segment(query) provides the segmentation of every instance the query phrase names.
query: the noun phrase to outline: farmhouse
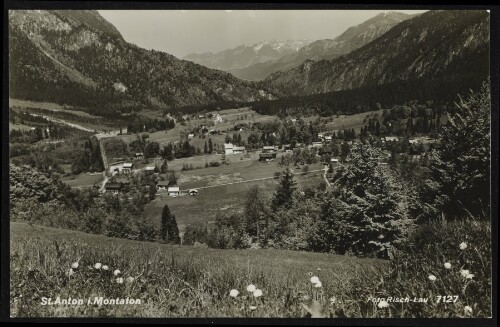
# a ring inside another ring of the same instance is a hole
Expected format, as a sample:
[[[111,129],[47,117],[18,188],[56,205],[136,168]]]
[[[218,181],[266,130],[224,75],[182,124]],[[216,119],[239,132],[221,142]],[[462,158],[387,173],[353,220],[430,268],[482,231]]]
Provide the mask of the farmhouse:
[[[327,142],[332,141],[332,137],[330,134],[329,136],[325,136],[324,138],[324,142],[325,141]]]
[[[129,186],[131,184],[130,180],[129,180],[126,178],[117,178],[116,181],[116,183],[119,183],[123,185],[124,186]]]
[[[177,186],[170,186],[167,191],[169,196],[176,197],[174,196],[179,196],[180,194],[180,188]]]
[[[234,145],[231,143],[226,143],[224,144],[225,154],[232,154],[233,152]]]
[[[233,154],[235,154],[244,153],[245,151],[245,147],[243,146],[234,146],[233,149]]]
[[[395,142],[399,141],[399,138],[395,136],[387,136],[383,138],[382,141],[385,142]]]
[[[168,188],[168,186],[169,182],[167,181],[159,181],[157,184],[157,189],[160,190],[167,190]]]
[[[262,153],[266,153],[277,152],[276,147],[274,146],[263,146],[262,151]]]
[[[122,166],[122,172],[125,173],[130,173],[132,172],[133,164],[131,163],[124,163]]]
[[[314,148],[321,148],[323,146],[322,142],[312,142],[312,145],[309,147]]]
[[[123,185],[120,183],[111,183],[107,182],[105,186],[106,193],[119,194],[117,193],[121,192]]]
[[[283,150],[287,153],[293,152],[292,146],[289,144],[285,144],[287,145],[282,145]]]
[[[338,166],[339,162],[339,159],[335,158],[331,158],[330,160],[330,164],[334,167]]]
[[[319,139],[323,139],[324,137],[324,133],[318,133],[317,135]]]
[[[277,154],[276,152],[263,152],[259,154],[259,160],[262,161],[267,161],[276,158]]]
[[[144,154],[142,152],[139,152],[135,153],[135,158],[138,159],[142,159],[144,158]]]
[[[199,191],[196,189],[190,189],[188,192],[188,193],[190,196],[194,196],[198,195]]]

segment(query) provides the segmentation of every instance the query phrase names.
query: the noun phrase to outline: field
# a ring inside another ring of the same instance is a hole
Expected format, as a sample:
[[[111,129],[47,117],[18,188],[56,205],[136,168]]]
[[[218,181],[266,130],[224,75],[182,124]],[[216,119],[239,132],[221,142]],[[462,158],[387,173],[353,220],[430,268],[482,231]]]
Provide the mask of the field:
[[[199,195],[193,197],[186,195],[174,198],[170,197],[164,193],[159,193],[158,197],[146,206],[144,215],[155,223],[159,223],[163,206],[167,203],[171,211],[175,214],[181,231],[189,224],[196,223],[214,223],[217,212],[232,213],[242,212],[248,190],[254,186],[259,186],[266,195],[270,197],[275,191],[277,183],[273,177],[275,172],[282,170],[275,161],[269,163],[257,162],[254,154],[251,159],[231,161],[229,165],[190,170],[181,172],[179,177],[178,184],[181,190],[187,190],[191,188],[199,188]],[[301,171],[297,169],[295,179],[299,188],[307,186],[317,187],[322,180],[323,168],[320,164],[310,165],[310,172],[306,175],[300,175]],[[231,160],[243,156],[239,155],[229,155],[226,157]],[[169,164],[169,168],[181,166],[174,160],[175,165]],[[195,166],[204,164],[200,162],[192,164]]]
[[[79,188],[92,186],[102,182],[103,178],[103,177],[102,173],[96,173],[92,174],[86,173],[81,173],[81,174],[62,177],[62,181],[69,185],[71,187]]]
[[[376,271],[387,267],[386,261],[334,255],[272,250],[217,250],[201,247],[175,246],[116,239],[53,228],[33,226],[22,223],[11,223],[11,315],[15,317],[79,317],[83,316],[106,317],[302,317],[309,315],[303,304],[309,304],[313,296],[324,303],[334,317],[340,308],[345,311],[356,310],[359,303],[342,297],[355,279],[373,279]],[[96,297],[141,299],[141,305],[114,305],[41,306],[42,297],[50,298],[54,301],[57,296],[87,299]],[[251,297],[245,289],[251,282],[264,293],[260,298]],[[321,278],[323,285],[321,290],[312,288],[309,272],[313,272]],[[112,272],[119,269],[124,280],[122,284],[118,284]],[[235,299],[229,296],[230,289],[238,289],[242,295]],[[79,262],[72,276],[67,276],[73,262]],[[109,266],[108,271],[93,268],[96,263]],[[336,303],[330,303],[329,299],[336,296]]]

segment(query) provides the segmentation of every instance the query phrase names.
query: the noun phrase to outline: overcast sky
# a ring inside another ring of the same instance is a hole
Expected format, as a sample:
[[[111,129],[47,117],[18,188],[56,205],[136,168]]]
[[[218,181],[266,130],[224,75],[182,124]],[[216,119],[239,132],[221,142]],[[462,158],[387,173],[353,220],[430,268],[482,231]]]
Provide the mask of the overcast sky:
[[[266,40],[287,40],[304,39],[315,40],[335,37],[345,31],[348,27],[356,25],[384,11],[380,10],[231,10],[99,10],[99,13],[119,30],[126,41],[147,49],[153,49],[167,52],[181,58],[190,53],[216,52],[237,46],[241,44],[251,44]],[[425,10],[395,10],[411,14]]]

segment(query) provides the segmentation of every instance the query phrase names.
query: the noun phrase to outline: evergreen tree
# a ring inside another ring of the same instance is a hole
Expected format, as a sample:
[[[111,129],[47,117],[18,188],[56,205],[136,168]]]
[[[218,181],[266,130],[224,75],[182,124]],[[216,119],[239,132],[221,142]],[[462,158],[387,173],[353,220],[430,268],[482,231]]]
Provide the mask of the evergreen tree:
[[[171,244],[180,244],[180,239],[179,232],[175,216],[171,212],[167,204],[165,204],[162,214],[161,221],[161,237],[164,242]]]
[[[295,188],[294,174],[287,167],[281,174],[279,182],[277,187],[276,192],[272,201],[272,207],[274,211],[282,207],[286,207],[290,206],[293,202],[293,195]]]
[[[213,143],[211,139],[212,138],[209,138],[208,143],[208,151],[211,155],[213,152]]]
[[[204,154],[208,154],[208,146],[206,141],[205,140],[204,149]]]

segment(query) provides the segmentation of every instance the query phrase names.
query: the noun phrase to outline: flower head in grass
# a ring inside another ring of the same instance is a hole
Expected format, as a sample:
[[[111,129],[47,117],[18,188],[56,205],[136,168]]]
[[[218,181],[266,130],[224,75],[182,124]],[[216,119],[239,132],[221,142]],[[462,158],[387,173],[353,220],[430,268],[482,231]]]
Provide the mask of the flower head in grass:
[[[257,298],[263,295],[263,294],[262,290],[258,289],[257,289],[253,292],[253,296]]]
[[[468,314],[472,314],[472,308],[469,306],[465,306],[464,309],[465,313]]]
[[[466,242],[461,242],[459,246],[460,250],[465,250],[467,247],[468,246]]]
[[[247,286],[246,290],[251,293],[252,293],[256,290],[256,286],[252,284],[251,284]]]
[[[389,303],[387,301],[383,300],[379,302],[377,306],[379,307],[377,308],[385,308],[389,307]]]
[[[428,276],[429,280],[434,281],[437,279],[435,275],[430,275]]]
[[[118,277],[117,279],[116,277],[116,283],[121,284],[125,281],[124,280],[122,277]]]
[[[96,263],[94,266],[95,269],[101,269],[102,265],[101,263]]]
[[[255,306],[251,306],[249,307],[251,311],[253,311],[257,309],[257,307]]]
[[[109,266],[108,265],[104,265],[103,264],[102,269],[107,271],[109,268]]]
[[[312,276],[310,280],[312,284],[316,284],[320,281],[318,277],[316,276]]]
[[[451,263],[447,262],[446,263],[445,261],[444,266],[446,269],[451,269],[452,265],[451,267]]]
[[[474,274],[470,274],[470,273],[466,275],[465,278],[468,279],[473,279],[474,278]]]
[[[79,265],[79,263],[78,262],[74,262],[73,264],[72,262],[71,268],[74,269],[78,269]]]
[[[239,295],[239,291],[235,289],[232,289],[229,294],[231,297],[235,298]]]
[[[335,296],[332,296],[329,300],[331,305],[334,305],[335,304],[337,300]]]
[[[122,273],[121,272],[121,271],[117,269],[112,273],[116,276],[117,276]]]
[[[471,271],[462,269],[460,272],[460,274],[463,275],[461,276],[465,278],[471,273],[469,272]]]
[[[71,268],[67,271],[66,275],[69,277],[73,275],[74,274],[74,270]]]
[[[322,285],[321,281],[318,281],[315,285],[314,283],[314,287],[317,288],[321,288],[322,286]]]
[[[132,283],[134,281],[134,277],[130,276],[129,277],[128,276],[126,280],[128,283]]]

